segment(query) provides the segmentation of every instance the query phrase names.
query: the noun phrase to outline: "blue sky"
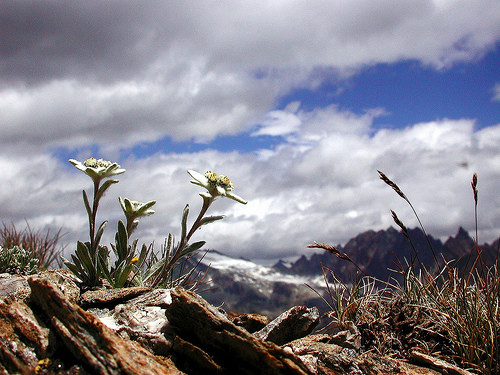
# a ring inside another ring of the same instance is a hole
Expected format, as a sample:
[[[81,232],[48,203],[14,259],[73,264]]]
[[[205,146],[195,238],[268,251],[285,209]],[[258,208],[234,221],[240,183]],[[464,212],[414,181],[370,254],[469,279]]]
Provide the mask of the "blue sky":
[[[117,196],[143,201],[157,199],[156,214],[143,220],[137,233],[143,241],[161,243],[168,233],[178,234],[182,209],[187,202],[195,212],[201,204],[196,186],[190,184],[186,169],[211,170],[231,177],[237,193],[250,201],[246,206],[222,198],[214,205],[212,214],[227,215],[224,221],[202,228],[198,239],[225,253],[264,261],[306,253],[305,246],[313,241],[341,244],[362,231],[385,229],[393,224],[389,209],[394,209],[409,228],[417,224],[409,208],[378,180],[377,168],[393,178],[411,199],[430,233],[443,239],[456,233],[459,226],[473,230],[470,178],[475,171],[479,176],[479,242],[492,241],[500,236],[500,79],[500,3],[495,0],[436,0],[332,1],[236,2],[187,1],[144,4],[140,1],[60,3],[21,1],[0,4],[0,174],[0,219],[23,227],[26,219],[32,227],[64,230],[69,252],[77,239],[85,239],[87,226],[80,190],[90,188],[89,180],[66,161],[94,156],[116,161],[127,170],[103,199],[99,218],[110,222],[104,240],[109,241],[121,215]]]
[[[274,109],[281,110],[291,103],[298,101],[305,112],[332,105],[357,113],[362,113],[375,108],[383,109],[384,113],[374,118],[373,125],[374,131],[381,128],[403,128],[416,123],[431,121],[437,119],[474,119],[477,130],[497,123],[500,118],[500,102],[493,99],[496,82],[500,82],[500,49],[497,44],[486,54],[471,61],[458,63],[446,69],[437,70],[432,67],[423,65],[417,61],[406,61],[389,64],[378,64],[361,69],[352,76],[340,79],[335,77],[335,73],[323,75],[321,86],[312,88],[297,88],[277,98]],[[123,151],[122,155],[126,156],[130,153],[139,158],[158,152],[195,152],[208,149],[214,149],[225,152],[229,151],[250,152],[263,148],[272,148],[284,140],[279,136],[250,136],[250,131],[239,135],[218,137],[210,142],[174,141],[168,136],[155,142],[143,143]]]
[[[367,67],[345,81],[337,82],[327,82],[315,90],[298,89],[282,97],[277,107],[284,107],[289,102],[299,100],[305,109],[311,109],[332,104],[360,113],[371,108],[384,108],[388,115],[375,119],[375,126],[404,127],[420,122],[431,121],[438,118],[467,118],[476,119],[478,129],[497,123],[500,116],[500,104],[492,100],[495,83],[500,81],[500,52],[497,46],[492,51],[472,62],[459,63],[447,69],[439,70],[423,65],[417,61],[407,61],[390,64],[379,64]]]

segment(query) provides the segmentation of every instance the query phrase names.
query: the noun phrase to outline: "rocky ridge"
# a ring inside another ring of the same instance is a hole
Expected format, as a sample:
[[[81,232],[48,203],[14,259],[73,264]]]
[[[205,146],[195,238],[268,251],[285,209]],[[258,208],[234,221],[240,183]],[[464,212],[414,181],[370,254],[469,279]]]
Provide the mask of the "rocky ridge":
[[[360,267],[364,274],[374,277],[380,280],[387,280],[391,277],[398,276],[391,270],[398,270],[398,264],[406,265],[414,257],[415,252],[407,238],[391,226],[385,230],[376,231],[370,230],[362,233],[349,240],[344,246],[336,246],[341,253],[345,253]],[[408,229],[410,238],[421,262],[427,267],[432,267],[435,262],[429,243],[439,261],[443,257],[448,261],[456,261],[459,267],[465,266],[469,255],[474,248],[474,242],[467,231],[460,226],[456,235],[450,237],[444,242],[430,235],[426,236],[420,228]],[[357,269],[353,264],[324,252],[314,253],[308,257],[304,255],[290,265],[282,261],[278,261],[273,267],[286,274],[302,275],[318,275],[322,273],[321,264],[333,270],[341,280],[350,280]],[[479,246],[486,263],[492,264],[496,258],[497,253],[500,246],[500,238],[490,244],[486,243]]]
[[[338,278],[347,283],[351,282],[358,270],[354,265],[325,251],[317,252],[307,249],[307,253],[291,264],[280,260],[272,267],[263,267],[244,259],[233,259],[211,250],[203,260],[202,273],[206,271],[208,266],[207,279],[211,281],[205,287],[201,287],[199,292],[202,297],[212,304],[231,311],[262,314],[273,317],[294,305],[317,306],[321,313],[327,312],[327,306],[317,294],[303,284],[307,283],[326,298],[321,265],[333,270]],[[360,267],[364,274],[384,281],[400,279],[400,275],[392,271],[398,269],[398,263],[404,265],[413,257],[413,251],[409,242],[399,231],[391,227],[385,230],[364,232],[351,239],[343,246],[336,246],[340,251],[348,254]],[[451,236],[444,242],[429,235],[429,240],[438,258],[444,257],[448,260],[456,260],[460,266],[466,263],[468,255],[474,248],[474,241],[462,227],[455,236]],[[408,230],[415,248],[419,251],[419,259],[428,267],[434,266],[434,259],[424,234],[419,228]],[[499,239],[490,244],[480,245],[484,259],[491,265],[499,248]]]
[[[269,323],[263,317],[247,314],[228,314],[211,305],[198,295],[182,288],[168,289],[131,288],[123,289],[106,289],[82,292],[73,276],[64,270],[53,270],[29,277],[4,274],[0,276],[0,374],[235,374],[437,374],[441,372],[452,374],[468,374],[465,370],[416,350],[409,360],[379,356],[362,348],[362,333],[353,326],[344,331],[327,334],[312,333],[320,318],[317,309],[298,306],[288,310]]]

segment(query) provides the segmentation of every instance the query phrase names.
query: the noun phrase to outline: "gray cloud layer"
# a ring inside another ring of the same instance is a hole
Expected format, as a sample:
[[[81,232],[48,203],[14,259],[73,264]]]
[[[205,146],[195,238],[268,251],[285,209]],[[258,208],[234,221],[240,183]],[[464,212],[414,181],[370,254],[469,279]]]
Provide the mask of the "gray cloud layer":
[[[340,242],[362,230],[390,226],[389,208],[399,209],[410,225],[414,224],[408,210],[387,187],[377,180],[376,168],[395,178],[419,209],[432,234],[451,235],[458,225],[473,227],[469,180],[475,170],[480,174],[480,225],[482,239],[489,240],[499,235],[498,191],[500,128],[497,124],[475,133],[473,119],[437,120],[400,130],[382,130],[371,137],[373,118],[384,112],[379,108],[360,115],[334,106],[305,113],[296,102],[283,111],[272,110],[278,97],[294,87],[311,87],[324,80],[324,71],[340,80],[373,63],[415,59],[436,69],[445,69],[457,61],[473,61],[492,48],[500,38],[500,3],[496,1],[366,1],[351,2],[303,1],[275,2],[215,2],[205,1],[143,2],[131,1],[41,2],[21,1],[0,3],[0,173],[0,218],[22,224],[25,217],[34,225],[66,226],[70,240],[85,235],[85,218],[80,191],[90,183],[49,153],[56,147],[86,149],[96,143],[110,159],[121,149],[168,136],[178,140],[210,141],[221,135],[235,135],[248,130],[257,135],[283,135],[284,140],[278,147],[251,154],[211,152],[157,155],[144,159],[119,161],[128,171],[103,201],[103,220],[108,213],[113,230],[120,213],[116,197],[120,195],[139,200],[157,199],[157,214],[145,219],[141,227],[143,237],[160,241],[170,231],[177,233],[182,206],[189,201],[194,211],[199,204],[196,187],[190,185],[185,169],[212,170],[232,176],[239,194],[250,200],[247,206],[223,200],[217,202],[213,212],[227,214],[226,221],[205,227],[201,234],[210,247],[258,258],[281,256],[300,251],[312,240]],[[498,86],[491,97],[498,98]]]

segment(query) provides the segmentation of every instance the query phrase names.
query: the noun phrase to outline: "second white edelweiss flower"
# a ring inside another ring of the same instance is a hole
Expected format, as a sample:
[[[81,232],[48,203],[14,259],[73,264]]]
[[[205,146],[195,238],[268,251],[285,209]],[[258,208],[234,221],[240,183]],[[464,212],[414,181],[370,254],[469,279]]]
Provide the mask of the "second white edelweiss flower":
[[[193,170],[187,170],[188,174],[194,179],[190,182],[205,188],[209,193],[213,197],[220,196],[224,196],[234,200],[243,204],[248,203],[244,199],[237,195],[233,193],[234,186],[228,177],[223,175],[218,175],[212,171],[208,171],[203,175],[200,173]]]
[[[136,218],[144,216],[149,216],[156,212],[150,208],[157,202],[155,200],[144,203],[132,200],[125,198],[123,199],[119,196],[119,201],[123,211],[127,217]]]
[[[82,163],[74,159],[69,159],[69,162],[77,168],[92,178],[92,180],[100,180],[104,178],[108,178],[125,172],[127,170],[120,168],[119,164],[108,161],[101,159],[96,159],[92,157],[86,160]]]

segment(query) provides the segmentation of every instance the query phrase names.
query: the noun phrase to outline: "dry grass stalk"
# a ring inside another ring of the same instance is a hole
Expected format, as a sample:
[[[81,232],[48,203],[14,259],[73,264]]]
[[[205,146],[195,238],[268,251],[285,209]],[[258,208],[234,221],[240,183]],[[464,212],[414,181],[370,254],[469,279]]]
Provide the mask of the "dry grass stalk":
[[[382,172],[379,170],[376,171],[379,173],[380,179],[386,183],[388,185],[393,188],[394,191],[401,197],[406,200],[408,200],[407,198],[400,188]]]
[[[314,242],[313,244],[307,246],[307,248],[321,248],[334,255],[341,259],[347,260],[348,261],[354,264],[354,263],[349,256],[345,253],[341,253],[336,247],[324,244],[324,243],[319,244],[321,243]]]

